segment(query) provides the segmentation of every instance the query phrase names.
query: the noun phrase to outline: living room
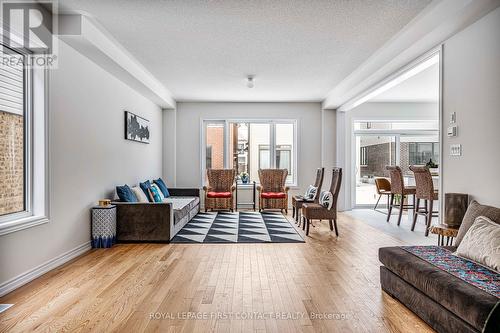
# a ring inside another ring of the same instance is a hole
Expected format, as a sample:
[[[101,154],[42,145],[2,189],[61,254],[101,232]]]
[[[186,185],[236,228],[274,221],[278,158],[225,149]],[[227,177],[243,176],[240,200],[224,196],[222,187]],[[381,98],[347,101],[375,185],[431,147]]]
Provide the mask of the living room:
[[[496,174],[499,165],[500,119],[500,4],[499,0],[333,1],[204,2],[166,1],[90,1],[60,0],[18,4],[1,0],[4,26],[0,72],[0,300],[0,332],[43,331],[210,331],[495,332],[499,318],[498,228],[487,220],[499,223],[500,179]],[[382,167],[397,173],[402,160],[400,148],[409,136],[418,158],[412,161],[434,184],[427,201],[434,202],[425,219],[414,214],[420,194],[417,174],[404,167],[400,193],[390,171],[361,173],[369,166],[366,146],[392,143]],[[392,90],[419,77],[415,69],[436,55],[432,100],[410,100],[421,104],[432,102],[432,111],[402,112],[402,101],[388,98]],[[475,266],[459,278],[427,257],[418,244]],[[494,252],[471,257],[455,247],[474,243],[472,228],[486,227],[493,240],[474,240]],[[375,208],[375,182],[380,177],[393,185]],[[427,285],[426,275],[435,277],[437,291]],[[488,277],[478,282],[476,273],[484,268]],[[28,46],[23,38],[23,28],[31,30]],[[10,24],[30,13],[20,25]],[[51,47],[40,52],[40,43]]]

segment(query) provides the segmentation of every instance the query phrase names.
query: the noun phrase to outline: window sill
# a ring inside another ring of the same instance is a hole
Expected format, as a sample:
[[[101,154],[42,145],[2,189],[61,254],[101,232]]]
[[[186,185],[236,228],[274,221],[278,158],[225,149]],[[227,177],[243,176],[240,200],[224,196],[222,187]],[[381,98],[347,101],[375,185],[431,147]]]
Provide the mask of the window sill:
[[[0,223],[0,236],[8,234],[29,228],[49,222],[48,217],[44,216],[28,216],[30,217],[25,217],[6,222]]]

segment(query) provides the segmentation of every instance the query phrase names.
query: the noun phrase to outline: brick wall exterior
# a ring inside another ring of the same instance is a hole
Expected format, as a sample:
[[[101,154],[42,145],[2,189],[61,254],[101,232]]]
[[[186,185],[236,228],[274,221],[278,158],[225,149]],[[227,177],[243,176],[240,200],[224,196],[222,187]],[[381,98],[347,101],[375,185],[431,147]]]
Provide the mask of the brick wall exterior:
[[[385,143],[379,144],[366,146],[367,158],[367,165],[361,167],[361,177],[372,177],[370,176],[379,177],[388,177],[389,175],[385,167],[391,164],[390,157],[394,160],[395,147],[394,143]],[[389,154],[390,149],[392,152]]]
[[[394,164],[395,160],[395,143],[385,143],[374,145],[366,146],[367,152],[367,166],[361,166],[361,177],[389,177],[389,173],[385,169],[386,165]],[[400,164],[403,174],[406,174],[410,172],[409,167],[409,142],[400,142]],[[389,149],[391,149],[392,163],[389,160]]]
[[[220,169],[224,168],[224,155],[223,157],[224,151],[223,143],[224,137],[224,127],[208,127],[206,135],[207,146],[212,146],[212,169]]]
[[[24,210],[24,127],[23,116],[0,111],[0,207],[0,215],[22,211]]]

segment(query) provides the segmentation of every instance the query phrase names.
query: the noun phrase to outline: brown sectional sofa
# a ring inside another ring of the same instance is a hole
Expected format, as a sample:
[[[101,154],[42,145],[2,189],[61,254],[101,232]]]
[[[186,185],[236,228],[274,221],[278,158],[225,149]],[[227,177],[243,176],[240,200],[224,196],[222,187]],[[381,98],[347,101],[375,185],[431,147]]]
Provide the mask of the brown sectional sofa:
[[[177,233],[184,226],[200,211],[200,204],[199,189],[192,189],[168,188],[170,196],[160,203],[132,203],[117,201],[112,203],[117,206],[117,242],[125,243],[128,242],[169,242]]]
[[[478,288],[399,247],[386,247],[379,249],[379,260],[383,265],[380,269],[381,286],[384,291],[401,302],[438,332],[447,332],[451,333],[462,332],[500,332],[500,298]],[[475,218],[484,215],[500,224],[500,208],[481,205],[476,202],[472,202],[464,218],[459,236],[464,234],[472,224]],[[453,251],[457,247],[446,247]]]

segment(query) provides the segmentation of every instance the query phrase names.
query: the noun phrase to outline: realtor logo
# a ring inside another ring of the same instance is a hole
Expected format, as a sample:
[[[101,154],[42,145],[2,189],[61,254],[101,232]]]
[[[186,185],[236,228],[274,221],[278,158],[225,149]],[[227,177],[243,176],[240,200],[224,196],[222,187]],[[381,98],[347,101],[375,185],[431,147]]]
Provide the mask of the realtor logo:
[[[50,0],[30,1],[0,0],[0,5],[2,24],[3,25],[2,34],[3,53],[7,53],[11,50],[29,55],[27,66],[52,66],[55,59],[54,52],[54,38],[57,15],[53,15],[56,11],[56,3]]]

